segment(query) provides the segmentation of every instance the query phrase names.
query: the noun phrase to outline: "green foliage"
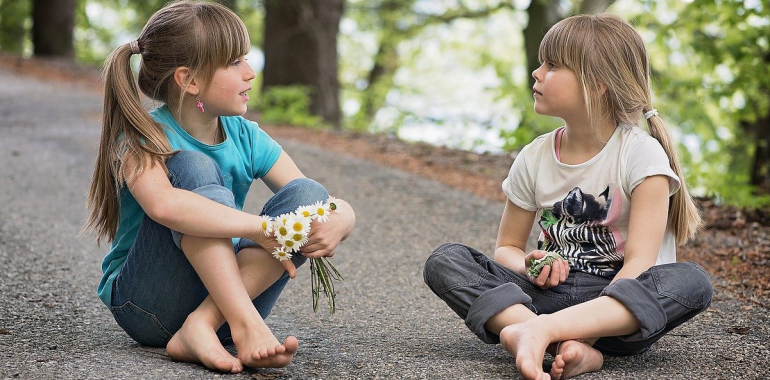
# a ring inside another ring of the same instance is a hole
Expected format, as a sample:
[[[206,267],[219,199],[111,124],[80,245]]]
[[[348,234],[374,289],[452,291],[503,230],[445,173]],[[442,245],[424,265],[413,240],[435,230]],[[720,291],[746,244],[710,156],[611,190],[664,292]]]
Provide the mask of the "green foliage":
[[[551,131],[563,124],[560,119],[551,117],[538,115],[534,110],[534,103],[531,90],[520,86],[509,88],[511,98],[516,100],[516,108],[519,112],[520,118],[520,123],[515,129],[501,131],[501,136],[504,140],[503,150],[509,152],[519,150],[537,137],[543,134]]]
[[[655,80],[659,89],[655,103],[663,116],[681,132],[680,140],[690,141],[682,151],[684,164],[691,186],[705,195],[716,197],[729,204],[753,208],[770,206],[770,196],[757,194],[755,188],[750,185],[750,171],[757,145],[760,141],[749,126],[757,120],[767,116],[770,108],[770,8],[760,2],[697,0],[687,3],[676,1],[656,2],[644,1],[645,9],[636,22],[651,33],[646,33]],[[676,17],[660,17],[661,14],[672,15]]]
[[[284,124],[315,127],[323,125],[322,117],[314,116],[310,112],[310,96],[312,89],[307,86],[292,85],[294,86],[273,86],[268,88],[261,96],[260,105],[262,122],[277,125]]]
[[[30,18],[29,20],[30,5],[30,1],[6,0],[0,0],[0,52],[21,55],[25,52],[25,37],[30,27]]]

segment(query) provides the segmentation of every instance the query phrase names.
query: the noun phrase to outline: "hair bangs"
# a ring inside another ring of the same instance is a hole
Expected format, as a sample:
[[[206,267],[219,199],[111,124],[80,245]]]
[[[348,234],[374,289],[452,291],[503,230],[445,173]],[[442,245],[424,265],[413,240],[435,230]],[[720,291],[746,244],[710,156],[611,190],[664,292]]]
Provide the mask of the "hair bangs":
[[[201,63],[200,67],[207,67],[210,75],[217,69],[231,64],[236,58],[247,54],[250,50],[250,39],[246,27],[236,14],[224,6],[211,6],[207,4],[199,6],[196,13],[198,37]]]
[[[540,62],[547,62],[559,66],[563,66],[577,73],[584,63],[584,58],[590,41],[588,41],[585,25],[580,26],[586,20],[573,17],[566,19],[550,28],[542,40],[538,53]]]

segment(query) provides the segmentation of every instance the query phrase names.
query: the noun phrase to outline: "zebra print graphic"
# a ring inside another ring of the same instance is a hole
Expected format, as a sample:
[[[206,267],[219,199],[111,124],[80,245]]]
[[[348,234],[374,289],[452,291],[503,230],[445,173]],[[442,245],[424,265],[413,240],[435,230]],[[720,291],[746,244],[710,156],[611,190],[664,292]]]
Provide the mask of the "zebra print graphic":
[[[542,230],[537,249],[558,252],[570,262],[571,269],[609,278],[614,277],[623,265],[623,256],[618,251],[617,243],[611,227],[604,223],[612,205],[612,199],[608,199],[609,187],[597,197],[584,193],[577,186],[561,201],[556,203],[552,209],[543,209],[541,215],[539,223]],[[600,198],[604,198],[604,202],[598,202]]]

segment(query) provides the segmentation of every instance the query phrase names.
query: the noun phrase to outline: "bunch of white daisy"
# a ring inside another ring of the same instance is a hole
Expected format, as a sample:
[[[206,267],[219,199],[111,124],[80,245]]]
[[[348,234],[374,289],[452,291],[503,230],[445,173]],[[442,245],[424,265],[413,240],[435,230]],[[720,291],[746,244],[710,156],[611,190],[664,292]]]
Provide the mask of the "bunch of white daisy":
[[[314,204],[300,207],[292,213],[282,214],[275,218],[267,216],[262,216],[263,220],[261,227],[266,236],[274,236],[280,245],[272,254],[279,262],[291,259],[293,253],[298,252],[303,245],[307,243],[312,221],[326,222],[337,206],[335,197],[330,197],[324,202],[318,202]],[[333,280],[342,281],[343,277],[327,258],[310,258],[311,274],[311,287],[313,298],[313,310],[317,312],[319,295],[322,291],[327,297],[331,315],[336,309]]]

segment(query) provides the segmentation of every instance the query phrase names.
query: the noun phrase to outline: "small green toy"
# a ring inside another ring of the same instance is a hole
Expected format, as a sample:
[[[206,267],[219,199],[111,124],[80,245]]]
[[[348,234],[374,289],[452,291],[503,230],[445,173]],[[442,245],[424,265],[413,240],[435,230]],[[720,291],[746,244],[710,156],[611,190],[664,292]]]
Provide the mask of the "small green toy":
[[[549,266],[554,262],[559,259],[565,260],[559,253],[548,251],[545,256],[539,259],[530,259],[530,266],[528,270],[528,274],[533,277],[538,277],[545,266]]]

